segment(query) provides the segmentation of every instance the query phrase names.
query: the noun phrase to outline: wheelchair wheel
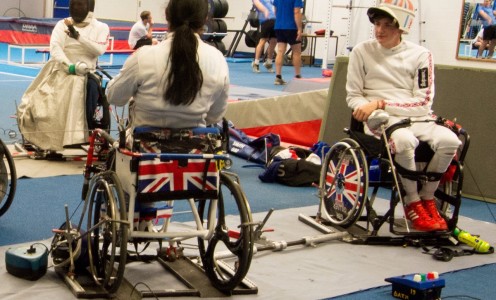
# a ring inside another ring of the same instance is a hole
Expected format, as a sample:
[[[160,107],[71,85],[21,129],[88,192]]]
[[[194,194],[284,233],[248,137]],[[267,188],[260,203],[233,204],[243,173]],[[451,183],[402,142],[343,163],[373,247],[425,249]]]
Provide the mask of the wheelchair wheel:
[[[2,216],[9,208],[12,203],[15,194],[17,177],[16,176],[16,171],[13,159],[8,149],[4,143],[0,139],[0,216]]]
[[[214,202],[210,200],[200,200],[198,207],[199,214],[204,222],[208,222],[208,216],[213,213],[217,213],[216,220],[215,231],[212,237],[208,240],[198,238],[199,249],[204,269],[213,286],[224,293],[230,293],[245,277],[249,269],[253,254],[253,244],[252,219],[251,212],[246,197],[238,183],[231,176],[221,172],[219,198],[217,203],[217,207],[212,207]],[[232,224],[226,224],[226,214],[236,215],[238,219]],[[237,205],[233,208],[233,204]]]
[[[90,271],[95,281],[109,293],[117,291],[123,279],[126,261],[127,252],[128,232],[128,227],[118,221],[127,221],[127,214],[123,191],[118,178],[114,172],[110,171],[106,171],[94,176],[90,182],[90,189],[86,201],[88,201],[88,232],[92,227],[96,227],[88,235],[88,250]]]
[[[368,169],[366,159],[363,151],[355,141],[351,139],[344,139],[332,146],[326,156],[322,167],[320,179],[321,198],[327,219],[332,223],[346,228],[354,224],[362,213],[367,196],[368,182]]]

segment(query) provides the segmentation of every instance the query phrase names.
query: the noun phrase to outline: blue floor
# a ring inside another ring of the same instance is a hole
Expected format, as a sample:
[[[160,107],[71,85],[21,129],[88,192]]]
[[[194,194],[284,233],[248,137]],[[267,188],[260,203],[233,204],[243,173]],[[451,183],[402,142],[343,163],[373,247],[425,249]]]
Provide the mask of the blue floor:
[[[28,179],[20,179],[15,200],[9,211],[0,219],[1,245],[44,239],[52,237],[51,229],[60,226],[64,216],[63,205],[68,204],[72,212],[80,203],[82,176],[75,175],[52,178]],[[245,167],[252,164],[234,157],[234,171],[240,176],[243,187],[248,197],[253,212],[264,212],[272,208],[279,209],[313,205],[317,205],[316,189],[311,187],[301,188],[293,188],[276,184],[262,184],[257,177],[262,170],[258,167]],[[8,135],[8,130],[17,130],[15,119],[10,117],[15,113],[16,103],[19,103],[24,91],[39,71],[37,67],[30,68],[7,65],[0,63],[0,90],[3,94],[0,98],[0,139],[9,142],[14,142]],[[493,281],[496,270],[496,263],[471,269],[442,274],[447,281],[442,293],[442,299],[493,299],[496,291]],[[253,74],[249,61],[242,62],[229,62],[231,84],[262,89],[281,90],[285,87],[273,86],[274,74],[264,72]],[[496,224],[496,204],[469,199],[463,199],[460,215]],[[333,299],[391,299],[391,286],[384,282],[385,286],[338,297]],[[317,67],[303,67],[302,72],[303,78],[321,78],[321,69]],[[285,66],[282,73],[286,80],[292,80],[293,68]],[[6,60],[6,45],[0,43],[0,60]],[[124,61],[127,56],[117,56],[113,59]],[[382,191],[382,198],[388,198],[387,191]],[[33,201],[43,202],[43,205],[33,205]],[[116,74],[119,69],[112,69],[110,74]],[[59,188],[65,186],[63,194]],[[32,209],[40,207],[43,209]]]

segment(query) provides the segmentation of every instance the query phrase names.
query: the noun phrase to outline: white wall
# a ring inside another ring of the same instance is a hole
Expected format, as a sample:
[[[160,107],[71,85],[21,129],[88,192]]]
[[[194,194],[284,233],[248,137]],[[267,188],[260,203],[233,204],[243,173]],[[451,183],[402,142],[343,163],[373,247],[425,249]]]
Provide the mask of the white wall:
[[[0,0],[0,16],[17,17],[25,17],[40,18],[44,17],[45,9],[45,0]]]
[[[460,60],[456,59],[459,28],[463,1],[481,2],[481,0],[412,0],[418,10],[416,21],[409,35],[404,37],[410,40],[422,44],[433,52],[435,63],[441,64],[492,69],[496,67],[496,63]],[[329,22],[331,28],[339,38],[338,55],[347,55],[346,46],[352,46],[362,40],[372,37],[372,27],[366,15],[367,8],[374,5],[379,0],[306,0],[306,18],[317,23],[312,23],[312,30],[326,28]],[[95,14],[98,18],[115,20],[136,21],[141,10],[151,10],[157,23],[165,23],[165,7],[168,0],[96,0]],[[0,0],[0,16],[6,12],[8,16],[22,16],[39,18],[52,16],[53,0]],[[251,0],[227,0],[229,4],[229,11],[225,19],[229,30],[241,30],[244,24],[252,4]],[[324,38],[319,38],[317,42],[316,59],[324,58],[325,44]],[[331,39],[327,55],[329,64],[334,60],[335,39]],[[236,51],[254,52],[254,48],[246,47],[243,37]],[[235,33],[231,32],[223,40],[227,49],[231,44]],[[249,25],[245,30],[250,30]],[[352,2],[352,8],[348,7]]]
[[[449,65],[474,67],[478,68],[491,69],[496,68],[496,63],[460,60],[455,57],[458,51],[458,41],[460,22],[462,11],[463,1],[482,2],[479,0],[411,0],[417,9],[417,17],[414,25],[409,35],[404,38],[423,45],[432,51],[435,63]],[[371,27],[366,14],[366,6],[374,5],[374,0],[354,0],[351,12],[351,45],[355,44],[371,35]],[[339,6],[347,5],[351,2],[347,0],[329,0],[332,6],[331,25],[340,37],[339,53],[346,54],[345,50],[346,46],[341,40],[346,41],[345,31],[348,21],[345,17],[345,12],[350,10]]]

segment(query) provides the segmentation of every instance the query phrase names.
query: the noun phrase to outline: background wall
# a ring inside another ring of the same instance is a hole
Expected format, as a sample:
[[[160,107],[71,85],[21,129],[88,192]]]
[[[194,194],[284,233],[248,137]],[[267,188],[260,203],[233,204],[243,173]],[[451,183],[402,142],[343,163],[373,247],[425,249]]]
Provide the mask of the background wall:
[[[41,18],[45,16],[45,2],[48,0],[0,0],[0,16],[15,17],[28,17]]]
[[[462,5],[464,1],[475,2],[483,2],[480,0],[411,0],[418,10],[415,24],[407,39],[423,45],[430,49],[434,55],[435,63],[449,65],[474,67],[486,69],[494,69],[496,64],[484,62],[456,60],[456,56]],[[331,28],[339,38],[338,55],[347,55],[347,48],[365,39],[372,37],[372,28],[366,16],[366,9],[376,4],[377,0],[306,0],[306,9],[305,14],[308,20],[312,21],[312,30],[326,28],[329,22]],[[156,22],[165,23],[164,9],[168,0],[96,0],[95,14],[98,18],[117,20],[136,21],[141,10],[151,10]],[[0,0],[0,15],[34,17],[32,18],[52,17],[53,0]],[[252,4],[252,0],[227,0],[229,4],[229,11],[225,19],[229,30],[242,30]],[[323,59],[325,52],[325,40],[321,37],[317,42],[316,59]],[[334,52],[335,40],[331,38],[327,53],[328,63],[333,63],[335,59]],[[247,48],[243,38],[236,51],[254,52],[254,48]],[[231,45],[235,32],[230,32],[223,40],[227,48]],[[244,29],[249,30],[249,25]]]
[[[412,0],[418,11],[416,21],[410,33],[406,38],[417,43],[421,43],[433,52],[436,63],[450,65],[475,67],[489,69],[495,68],[496,64],[471,61],[462,61],[456,59],[458,35],[463,1],[482,2],[478,0]],[[306,0],[306,9],[305,14],[308,20],[312,21],[312,31],[317,29],[326,28],[329,22],[334,34],[339,36],[338,55],[347,55],[347,46],[351,46],[365,39],[372,37],[372,28],[366,16],[366,9],[376,4],[377,0]],[[160,3],[164,6],[150,7],[157,21],[159,17],[163,17],[166,0],[96,0],[96,15],[101,18],[135,21],[139,12],[152,3]],[[252,0],[227,0],[229,4],[229,11],[225,19],[229,30],[242,30],[252,5]],[[325,42],[322,38],[317,41],[316,59],[323,59],[325,50]],[[331,38],[327,55],[329,64],[335,60],[334,52],[335,40]],[[236,51],[254,52],[254,48],[249,48],[245,46],[243,38]],[[223,40],[227,48],[232,42],[235,32],[231,32]],[[245,30],[250,29],[249,24]]]

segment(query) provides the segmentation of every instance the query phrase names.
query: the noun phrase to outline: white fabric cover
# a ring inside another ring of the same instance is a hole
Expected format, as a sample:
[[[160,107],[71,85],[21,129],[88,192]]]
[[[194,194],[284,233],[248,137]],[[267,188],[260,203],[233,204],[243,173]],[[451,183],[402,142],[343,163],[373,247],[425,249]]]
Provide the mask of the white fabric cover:
[[[17,111],[18,122],[20,131],[26,140],[43,149],[48,150],[62,150],[64,146],[85,143],[88,139],[88,131],[85,113],[86,85],[86,76],[69,75],[66,71],[67,66],[54,60],[50,60],[42,69],[39,74],[27,89],[23,96]]]

